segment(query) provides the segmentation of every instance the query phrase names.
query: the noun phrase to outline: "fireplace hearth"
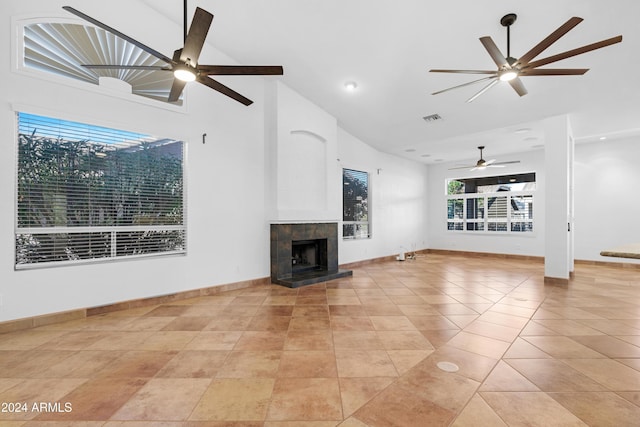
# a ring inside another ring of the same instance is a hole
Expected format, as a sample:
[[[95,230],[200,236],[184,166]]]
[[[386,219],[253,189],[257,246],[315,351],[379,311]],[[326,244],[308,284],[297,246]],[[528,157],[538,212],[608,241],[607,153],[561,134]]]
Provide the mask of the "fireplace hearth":
[[[337,223],[299,223],[294,224],[271,224],[271,282],[294,288],[322,282],[352,275],[352,271],[338,269],[338,246]]]

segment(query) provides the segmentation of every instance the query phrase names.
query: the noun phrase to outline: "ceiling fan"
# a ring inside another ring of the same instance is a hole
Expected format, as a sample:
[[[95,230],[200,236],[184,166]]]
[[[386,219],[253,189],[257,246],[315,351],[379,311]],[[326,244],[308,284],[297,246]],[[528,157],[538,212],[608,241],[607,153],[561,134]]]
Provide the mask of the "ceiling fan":
[[[471,167],[470,171],[483,170],[488,167],[495,168],[505,167],[505,165],[510,164],[520,163],[520,160],[513,161],[495,162],[495,159],[491,160],[487,160],[483,159],[483,154],[484,146],[477,147],[480,151],[480,158],[475,165],[470,165],[458,167],[450,168],[449,170],[467,169]]]
[[[197,7],[188,31],[186,19],[188,1],[184,0],[184,46],[174,52],[172,59],[111,27],[69,6],[64,6],[63,9],[121,38],[168,64],[164,66],[86,64],[82,66],[95,69],[131,69],[157,71],[170,71],[174,73],[174,78],[167,102],[174,102],[178,100],[187,82],[196,81],[217,91],[247,106],[254,102],[210,77],[212,75],[283,75],[283,66],[255,66],[233,65],[206,65],[198,64],[198,59],[214,16],[203,9]]]
[[[429,72],[473,74],[484,74],[489,76],[432,93],[432,95],[438,94],[484,81],[490,82],[466,101],[471,102],[501,81],[507,81],[520,96],[526,95],[527,91],[519,77],[532,76],[567,75],[581,75],[587,72],[587,68],[577,69],[563,69],[537,68],[545,65],[617,43],[622,41],[621,35],[534,61],[531,61],[582,21],[584,19],[577,17],[571,18],[530,50],[518,59],[511,57],[510,48],[510,27],[516,22],[517,14],[511,13],[504,16],[500,21],[501,25],[507,28],[507,54],[506,59],[491,38],[486,36],[479,39],[497,66],[498,70],[461,70],[431,69]]]

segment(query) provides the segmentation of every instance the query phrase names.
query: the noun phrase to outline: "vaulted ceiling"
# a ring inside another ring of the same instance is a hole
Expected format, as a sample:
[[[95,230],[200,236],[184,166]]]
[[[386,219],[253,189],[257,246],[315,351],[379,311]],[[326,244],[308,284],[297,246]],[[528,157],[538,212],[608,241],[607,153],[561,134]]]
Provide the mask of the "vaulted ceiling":
[[[640,3],[636,0],[560,0],[556,1],[462,0],[448,2],[429,0],[268,0],[189,0],[189,20],[196,6],[206,9],[215,16],[206,42],[240,63],[254,65],[283,65],[286,73],[279,79],[336,117],[342,127],[365,142],[383,151],[426,163],[476,158],[478,145],[485,145],[487,154],[491,157],[538,148],[544,143],[540,121],[548,116],[570,114],[575,137],[579,142],[596,140],[602,136],[615,137],[640,134],[640,81],[636,71],[640,49]],[[477,79],[474,75],[428,73],[431,68],[496,69],[495,65],[480,42],[479,37],[490,36],[506,56],[506,32],[499,19],[507,13],[516,13],[519,17],[511,29],[511,56],[519,57],[574,15],[585,20],[545,51],[541,58],[622,34],[623,42],[552,64],[559,68],[591,68],[584,76],[522,77],[529,94],[521,98],[505,83],[499,84],[470,104],[465,101],[483,86],[471,86],[433,96],[432,92]],[[182,29],[182,0],[137,0],[175,23],[176,29]],[[144,33],[157,30],[148,19],[142,21],[137,35],[128,30],[128,35],[145,41]],[[428,124],[422,117],[438,113],[443,119]],[[349,80],[358,83],[355,91],[346,91],[344,85]],[[84,11],[98,19],[96,5]],[[119,22],[108,22],[118,29]],[[134,19],[123,14],[122,20]]]

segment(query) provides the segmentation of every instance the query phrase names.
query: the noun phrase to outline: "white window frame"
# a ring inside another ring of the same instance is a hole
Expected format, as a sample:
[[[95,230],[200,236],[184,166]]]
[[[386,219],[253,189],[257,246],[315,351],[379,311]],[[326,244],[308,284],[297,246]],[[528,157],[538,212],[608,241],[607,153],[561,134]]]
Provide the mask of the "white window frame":
[[[367,221],[354,221],[344,220],[344,203],[342,207],[343,211],[342,222],[342,239],[347,241],[354,240],[362,240],[371,239],[372,235],[371,222],[371,174],[367,171],[347,167],[343,167],[341,174],[341,181],[343,184],[342,192],[344,201],[344,179],[345,171],[353,171],[359,173],[366,174],[367,178]],[[345,225],[353,225],[355,232],[355,234],[351,236],[345,236],[344,233]],[[363,225],[366,226],[367,232],[366,234],[358,233],[358,231]]]
[[[15,143],[15,191],[14,202],[15,206],[14,213],[14,241],[15,251],[14,266],[15,270],[20,270],[80,264],[108,262],[123,260],[173,255],[182,255],[187,253],[187,204],[186,143],[182,141],[176,141],[182,143],[182,224],[168,225],[83,226],[20,227],[18,220],[19,210],[18,193],[18,168],[19,154],[18,145],[19,123],[18,111],[16,111]],[[69,235],[83,233],[109,233],[110,247],[110,255],[84,259],[55,260],[46,262],[24,263],[18,263],[17,248],[18,236],[26,235],[63,234]],[[174,232],[180,233],[182,240],[182,248],[157,252],[122,255],[117,254],[118,233],[157,233]],[[21,111],[30,115],[29,111],[21,110]]]
[[[447,210],[449,205],[449,200],[463,200],[462,218],[449,218],[447,213],[447,232],[464,233],[487,233],[497,235],[516,235],[521,236],[528,235],[532,235],[535,230],[535,225],[534,218],[524,220],[513,218],[511,198],[527,196],[531,196],[531,203],[533,204],[535,191],[512,191],[506,192],[481,193],[468,193],[447,195],[446,200]],[[506,198],[506,217],[496,218],[489,218],[488,211],[488,200],[495,197],[499,198],[503,197]],[[483,218],[479,219],[473,218],[467,218],[467,202],[472,199],[483,199],[484,213]],[[512,231],[512,223],[525,223],[530,224],[530,230],[522,231]],[[506,223],[506,230],[489,230],[489,223]],[[470,223],[483,223],[483,230],[468,230],[466,225]],[[449,224],[462,224],[462,229],[450,229]]]

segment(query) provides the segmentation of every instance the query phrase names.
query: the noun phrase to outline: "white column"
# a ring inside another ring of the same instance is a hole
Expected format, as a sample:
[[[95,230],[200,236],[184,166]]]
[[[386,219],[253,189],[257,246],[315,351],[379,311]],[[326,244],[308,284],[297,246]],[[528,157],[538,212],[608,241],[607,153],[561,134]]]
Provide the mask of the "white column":
[[[573,269],[572,231],[573,183],[573,139],[568,116],[564,115],[544,119],[545,152],[545,282],[567,284]]]

